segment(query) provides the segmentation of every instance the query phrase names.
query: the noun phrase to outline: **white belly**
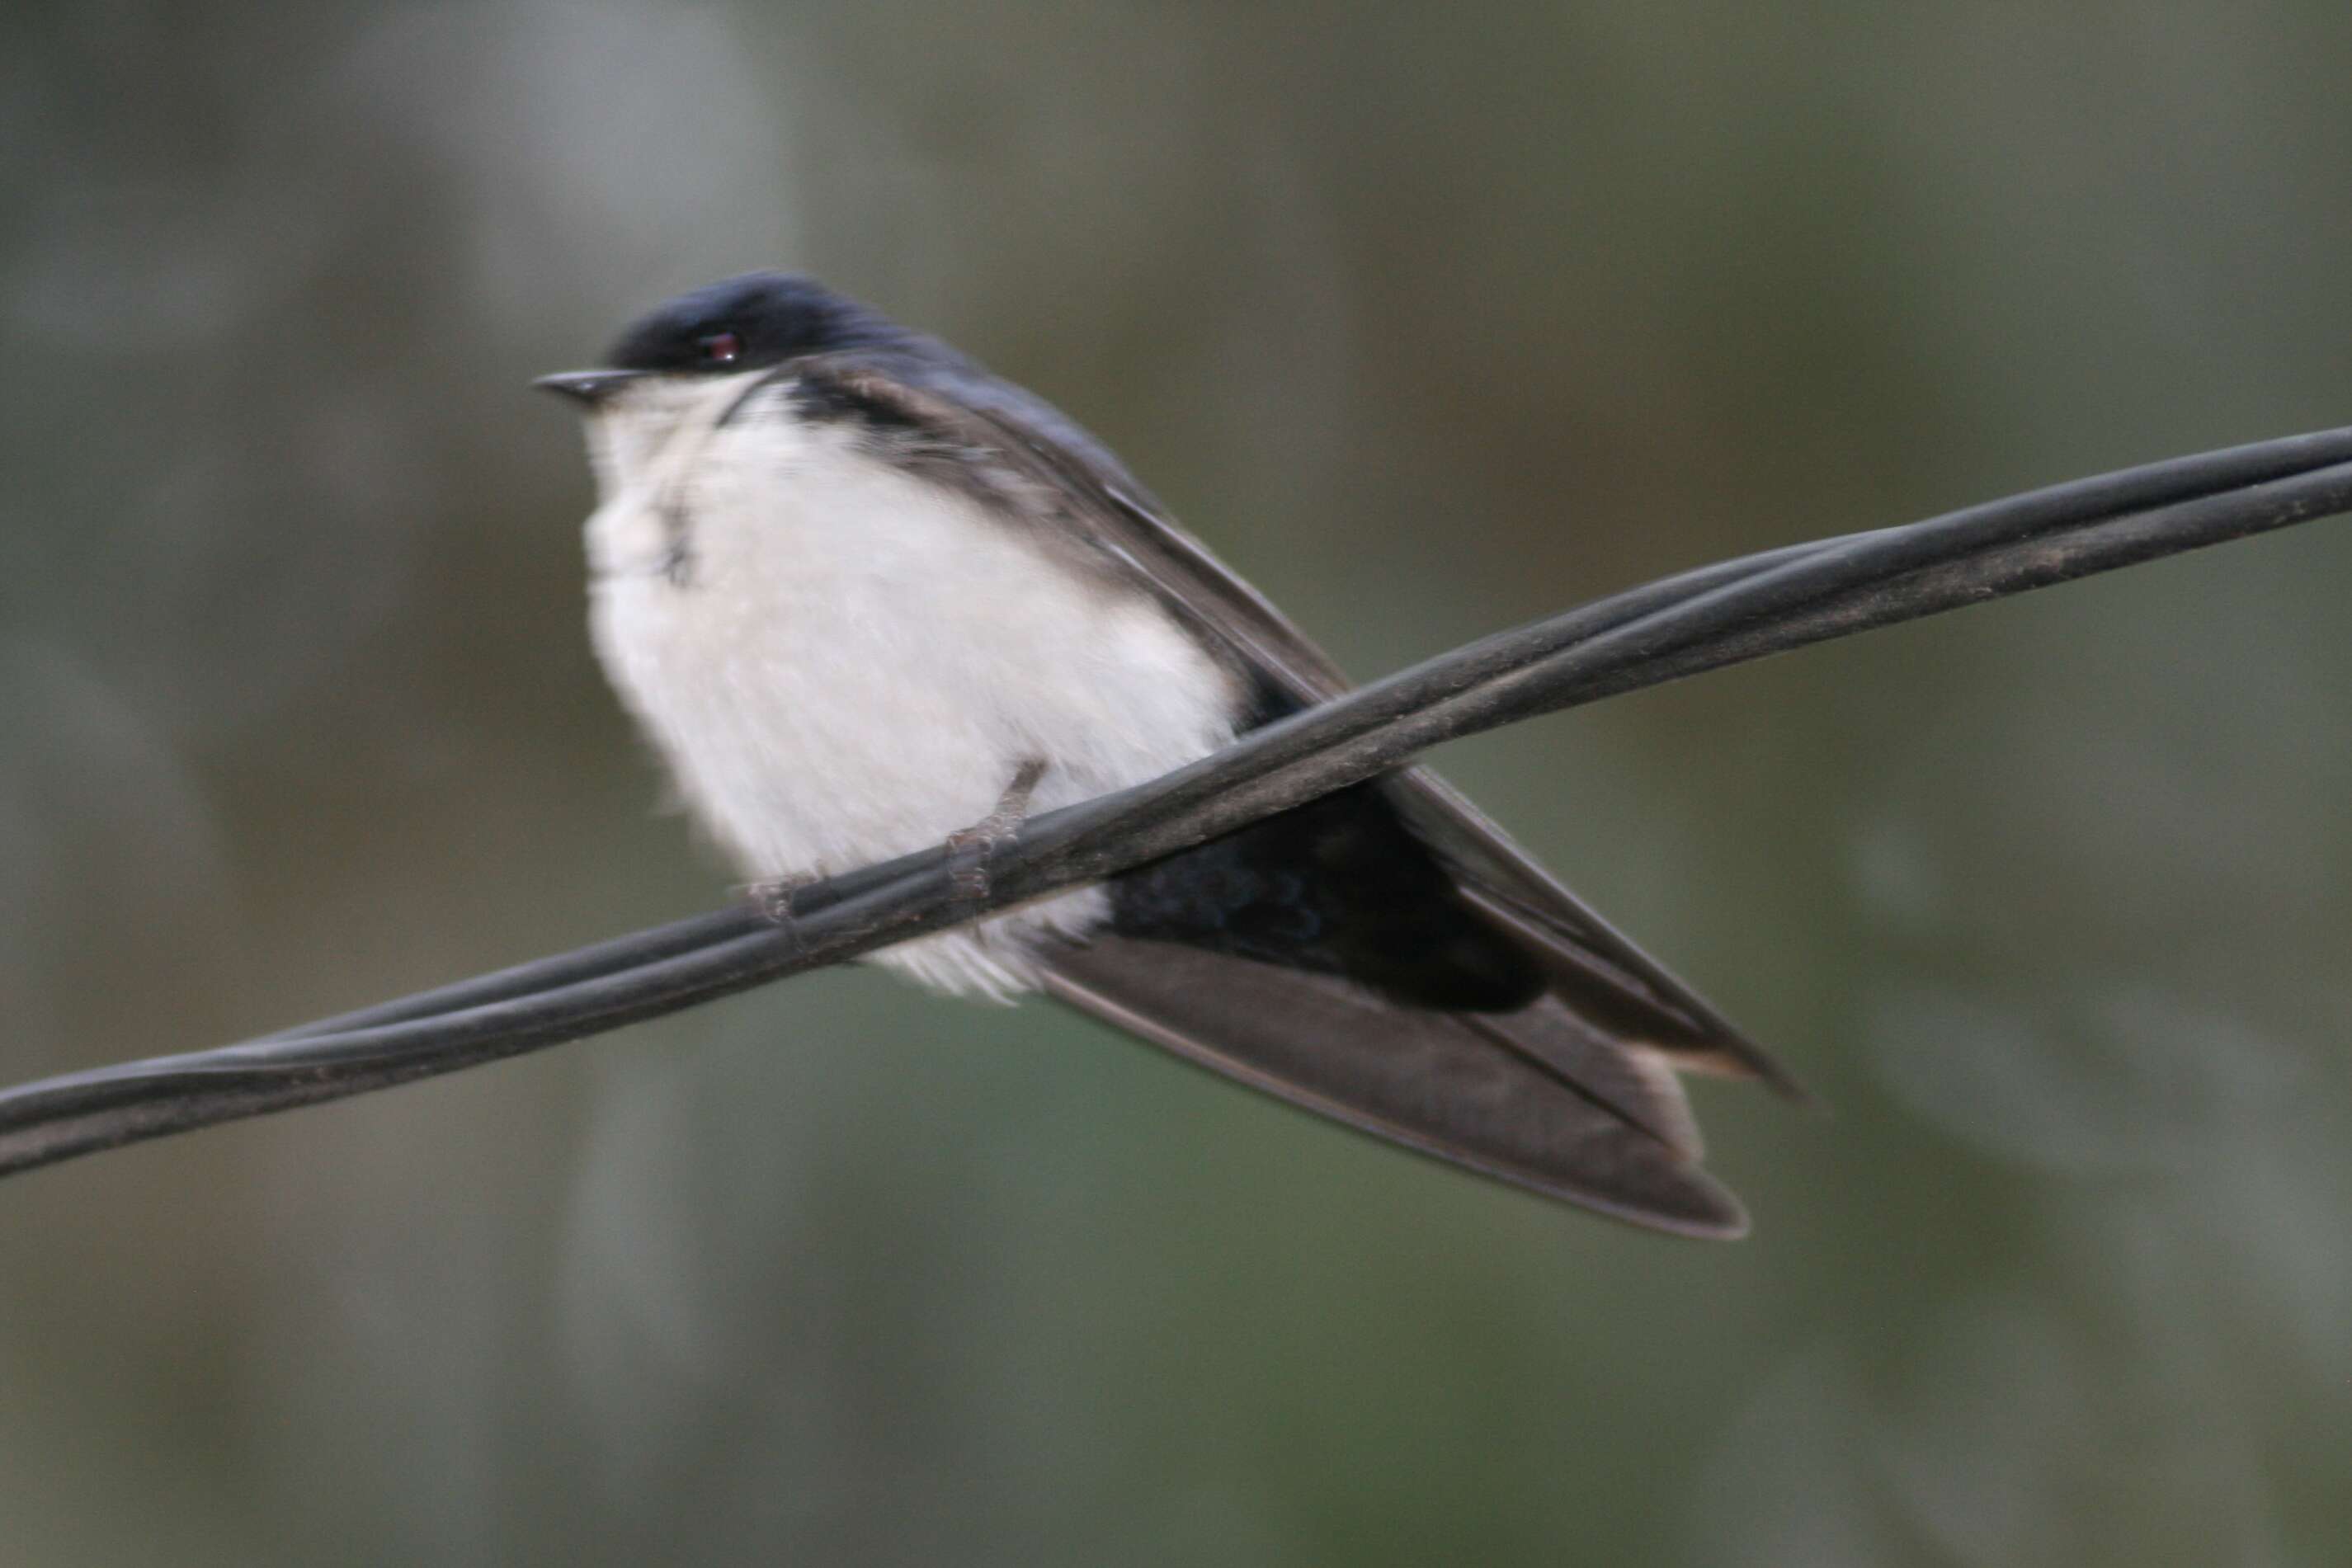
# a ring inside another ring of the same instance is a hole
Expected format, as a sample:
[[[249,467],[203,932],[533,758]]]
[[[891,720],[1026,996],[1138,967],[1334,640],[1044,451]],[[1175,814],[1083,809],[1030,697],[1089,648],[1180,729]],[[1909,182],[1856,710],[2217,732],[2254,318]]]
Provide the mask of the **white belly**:
[[[667,452],[618,469],[611,441],[603,457],[609,494],[588,525],[594,641],[612,680],[667,761],[684,801],[751,879],[832,873],[927,847],[987,816],[1025,760],[1046,763],[1031,808],[1045,810],[1150,779],[1211,751],[1232,737],[1233,682],[1149,599],[1086,581],[972,503],[861,455],[848,426],[806,426],[751,413],[712,434],[688,428]],[[942,988],[1002,995],[1032,983],[1023,945],[1042,926],[1077,930],[1101,917],[1103,895],[1087,890],[970,929],[901,946],[880,957]],[[683,539],[664,517],[664,501],[688,519]]]

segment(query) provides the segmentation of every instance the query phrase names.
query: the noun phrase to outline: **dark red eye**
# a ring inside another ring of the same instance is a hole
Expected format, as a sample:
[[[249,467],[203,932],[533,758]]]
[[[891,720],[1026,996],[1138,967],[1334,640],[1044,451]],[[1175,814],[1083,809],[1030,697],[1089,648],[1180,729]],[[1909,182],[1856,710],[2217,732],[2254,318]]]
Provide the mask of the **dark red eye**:
[[[698,343],[706,362],[719,364],[732,363],[740,358],[743,350],[742,341],[739,335],[730,331],[721,331],[700,339]]]

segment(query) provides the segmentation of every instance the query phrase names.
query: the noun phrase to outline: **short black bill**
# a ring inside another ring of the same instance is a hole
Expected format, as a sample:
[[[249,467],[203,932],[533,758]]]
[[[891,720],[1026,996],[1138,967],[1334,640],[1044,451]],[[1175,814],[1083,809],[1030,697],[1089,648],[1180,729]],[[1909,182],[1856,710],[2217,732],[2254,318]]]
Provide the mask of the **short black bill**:
[[[625,387],[641,379],[644,372],[627,370],[589,370],[551,374],[533,380],[533,386],[591,406],[596,405]]]

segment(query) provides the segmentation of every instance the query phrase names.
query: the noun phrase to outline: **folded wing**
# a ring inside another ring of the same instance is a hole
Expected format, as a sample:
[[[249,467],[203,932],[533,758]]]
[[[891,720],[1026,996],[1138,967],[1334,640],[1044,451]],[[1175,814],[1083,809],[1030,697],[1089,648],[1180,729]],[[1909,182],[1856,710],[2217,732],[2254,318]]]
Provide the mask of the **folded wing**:
[[[1608,925],[1448,785],[1416,768],[1115,880],[1112,931],[1043,956],[1051,994],[1203,1066],[1337,1120],[1490,1176],[1634,1223],[1686,1235],[1728,1238],[1746,1228],[1738,1202],[1698,1167],[1698,1137],[1673,1069],[1725,1071],[1800,1093],[1785,1072],[1696,993]],[[1295,625],[1168,517],[1101,445],[1041,400],[995,381],[995,406],[926,390],[923,366],[853,353],[804,363],[800,372],[833,381],[845,394],[890,406],[919,437],[911,459],[949,447],[998,461],[935,465],[1088,566],[1150,593],[1227,654],[1264,694],[1261,720],[1339,695],[1348,680]]]

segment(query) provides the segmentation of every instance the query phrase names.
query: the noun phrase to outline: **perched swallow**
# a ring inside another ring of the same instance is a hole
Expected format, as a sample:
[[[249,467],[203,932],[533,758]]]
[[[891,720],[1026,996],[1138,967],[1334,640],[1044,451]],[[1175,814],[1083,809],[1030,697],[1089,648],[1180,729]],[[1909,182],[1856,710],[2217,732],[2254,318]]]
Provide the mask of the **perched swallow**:
[[[1348,686],[1336,666],[1286,618],[1181,528],[1102,444],[1047,403],[935,340],[800,277],[754,273],[681,296],[627,327],[602,367],[541,382],[583,404],[600,502],[586,524],[594,643],[615,688],[664,758],[688,808],[751,880],[782,886],[957,840],[983,844],[1021,817],[1149,780]],[[1707,1175],[1676,1070],[1712,1070],[1790,1085],[1779,1069],[1697,996],[1604,924],[1451,789],[1418,768],[1351,788],[1117,878],[880,952],[876,958],[943,991],[1001,998],[1036,989],[1284,1100],[1490,1176],[1647,1227],[1709,1238],[1744,1231],[1741,1207]]]

